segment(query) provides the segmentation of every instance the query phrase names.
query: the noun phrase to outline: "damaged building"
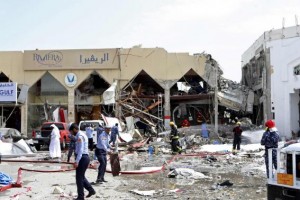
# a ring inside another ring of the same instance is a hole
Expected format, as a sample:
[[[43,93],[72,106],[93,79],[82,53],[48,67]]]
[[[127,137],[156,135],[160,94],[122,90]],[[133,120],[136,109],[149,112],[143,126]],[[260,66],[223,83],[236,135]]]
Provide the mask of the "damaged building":
[[[250,106],[254,98],[250,89],[220,77],[223,73],[218,64],[211,55],[205,53],[190,55],[186,53],[170,53],[162,48],[142,48],[137,46],[132,48],[65,50],[30,50],[22,52],[0,52],[0,60],[1,82],[13,82],[27,86],[28,94],[25,104],[17,104],[19,112],[18,116],[20,129],[24,133],[29,133],[33,130],[39,128],[44,121],[78,122],[84,120],[101,118],[101,114],[117,117],[125,121],[126,117],[133,117],[138,127],[146,132],[150,129],[155,130],[162,130],[169,127],[169,121],[173,120],[180,126],[186,126],[199,124],[203,122],[213,123],[215,112],[215,88],[217,87],[217,97],[219,105],[218,119],[220,123],[226,123],[228,119],[240,114],[253,112]],[[12,124],[6,127],[16,127]]]
[[[262,34],[244,53],[242,56],[242,83],[254,90],[254,100],[252,121],[259,125],[263,124],[268,119],[274,119],[279,130],[282,135],[288,138],[292,137],[292,133],[298,134],[299,130],[299,87],[300,45],[300,39],[299,35],[300,27],[296,26],[267,31]]]

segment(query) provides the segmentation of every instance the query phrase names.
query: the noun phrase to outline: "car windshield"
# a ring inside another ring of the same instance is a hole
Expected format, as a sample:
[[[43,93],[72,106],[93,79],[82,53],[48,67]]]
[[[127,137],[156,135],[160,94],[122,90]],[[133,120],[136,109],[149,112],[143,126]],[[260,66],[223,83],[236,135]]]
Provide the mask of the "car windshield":
[[[85,131],[85,129],[90,123],[91,125],[91,127],[94,128],[94,129],[99,127],[99,122],[82,122],[80,125],[80,129],[81,131]]]

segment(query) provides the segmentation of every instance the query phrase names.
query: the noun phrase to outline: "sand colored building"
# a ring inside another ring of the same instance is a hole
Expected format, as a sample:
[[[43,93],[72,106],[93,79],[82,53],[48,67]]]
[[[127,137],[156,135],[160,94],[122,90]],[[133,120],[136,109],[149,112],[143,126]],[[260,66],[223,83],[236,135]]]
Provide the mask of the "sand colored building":
[[[135,47],[126,49],[121,48],[109,49],[87,49],[65,50],[39,50],[0,52],[0,82],[16,82],[18,85],[18,95],[25,92],[27,97],[26,101],[12,102],[1,102],[2,122],[9,118],[6,122],[6,126],[13,127],[17,127],[23,132],[29,132],[33,129],[39,127],[42,121],[51,120],[47,112],[53,113],[57,107],[63,108],[65,112],[65,121],[70,122],[77,122],[84,118],[91,115],[91,111],[98,111],[104,113],[108,113],[117,108],[113,106],[103,106],[102,94],[106,90],[115,82],[117,84],[116,95],[116,99],[122,99],[123,92],[128,92],[139,91],[141,94],[149,99],[156,99],[160,93],[163,99],[163,109],[162,116],[166,126],[171,119],[172,103],[178,104],[178,100],[187,99],[192,100],[186,96],[184,97],[179,93],[178,82],[192,82],[201,83],[201,88],[207,91],[210,88],[215,86],[216,78],[215,72],[218,66],[209,54],[170,53],[162,48],[145,48]],[[202,101],[203,104],[207,104],[211,95],[201,92],[197,92],[192,95],[195,101]],[[191,115],[188,110],[187,114]]]

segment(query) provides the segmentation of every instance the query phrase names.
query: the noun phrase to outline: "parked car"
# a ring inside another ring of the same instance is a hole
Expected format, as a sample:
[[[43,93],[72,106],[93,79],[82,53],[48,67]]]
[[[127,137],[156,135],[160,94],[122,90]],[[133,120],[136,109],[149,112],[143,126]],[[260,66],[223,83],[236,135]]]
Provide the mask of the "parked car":
[[[44,145],[49,145],[50,143],[50,141],[52,129],[51,125],[54,124],[57,126],[60,132],[60,138],[61,148],[62,150],[66,149],[66,146],[70,143],[70,139],[68,136],[69,132],[67,123],[59,122],[46,122],[42,124],[40,131],[38,130],[34,130],[32,133],[32,138],[34,145],[37,150],[40,150],[41,146]]]
[[[27,136],[21,133],[16,129],[12,128],[0,128],[0,132],[2,136],[3,141],[4,140],[8,140],[6,141],[10,140],[12,142],[16,142],[20,140],[20,139],[24,139],[24,140],[28,139]]]
[[[106,124],[105,123],[104,121],[100,120],[87,120],[83,121],[80,121],[79,126],[80,131],[83,131],[81,132],[86,133],[85,129],[90,123],[94,130],[93,133],[93,140],[94,144],[97,144],[97,129],[99,126],[104,128]]]

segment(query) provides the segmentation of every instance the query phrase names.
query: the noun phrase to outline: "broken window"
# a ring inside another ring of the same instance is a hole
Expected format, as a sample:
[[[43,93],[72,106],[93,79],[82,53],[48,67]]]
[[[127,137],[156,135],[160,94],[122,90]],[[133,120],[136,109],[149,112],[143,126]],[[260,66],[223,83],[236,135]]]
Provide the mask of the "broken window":
[[[39,128],[43,122],[48,121],[65,121],[67,118],[68,94],[68,92],[65,87],[48,72],[46,72],[38,81],[29,88],[28,93],[28,119],[27,124],[28,130],[26,131],[30,132],[35,129]],[[61,112],[58,110],[61,109]]]

